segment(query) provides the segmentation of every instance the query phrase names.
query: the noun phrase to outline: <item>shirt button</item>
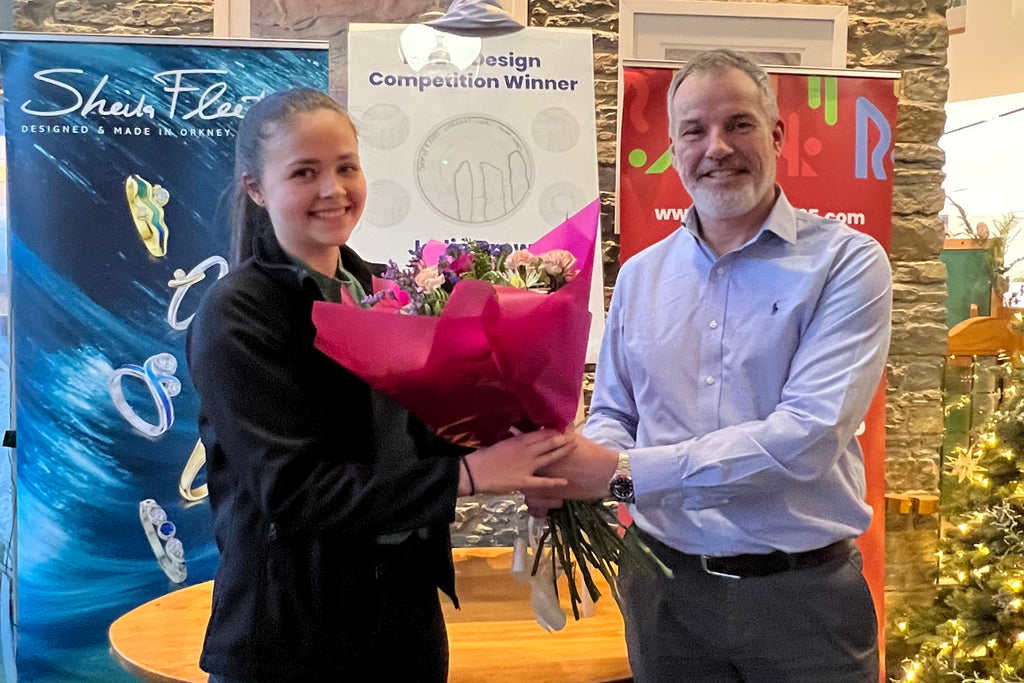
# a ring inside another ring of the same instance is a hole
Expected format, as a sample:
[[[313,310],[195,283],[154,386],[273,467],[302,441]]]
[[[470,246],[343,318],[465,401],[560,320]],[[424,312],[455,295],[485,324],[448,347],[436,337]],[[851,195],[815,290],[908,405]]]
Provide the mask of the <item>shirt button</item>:
[[[710,385],[714,384],[715,380],[712,376],[707,376],[709,377],[706,377],[705,381],[707,385]]]
[[[718,267],[716,271],[719,276],[724,275],[725,271],[725,268],[723,267]]]
[[[709,323],[709,327],[712,329],[716,329],[718,325],[717,321],[713,320]]]

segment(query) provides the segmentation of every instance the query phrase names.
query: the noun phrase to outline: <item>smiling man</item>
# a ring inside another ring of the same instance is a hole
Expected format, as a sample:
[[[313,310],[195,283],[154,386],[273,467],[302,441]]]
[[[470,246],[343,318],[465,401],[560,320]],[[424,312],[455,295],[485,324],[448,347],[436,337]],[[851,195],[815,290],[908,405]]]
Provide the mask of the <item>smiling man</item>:
[[[669,110],[672,163],[694,203],[703,236],[715,252],[720,255],[743,244],[758,231],[775,203],[775,163],[782,146],[784,129],[767,76],[759,84],[746,72],[734,67],[719,71],[683,71],[676,75],[670,88]]]
[[[636,534],[673,570],[674,576],[621,573],[629,661],[636,682],[876,683],[879,678],[877,628],[871,595],[860,571],[861,557],[853,541],[870,523],[862,456],[855,435],[883,373],[889,347],[892,277],[885,252],[870,236],[794,208],[774,179],[785,132],[768,75],[759,66],[728,50],[700,54],[673,78],[668,97],[672,162],[693,202],[678,230],[629,260],[618,274],[599,359],[589,419],[570,456],[552,466],[548,474],[569,479],[561,498],[610,497],[626,504],[635,522],[627,533]],[[535,513],[561,503],[557,498],[528,492],[527,503]]]

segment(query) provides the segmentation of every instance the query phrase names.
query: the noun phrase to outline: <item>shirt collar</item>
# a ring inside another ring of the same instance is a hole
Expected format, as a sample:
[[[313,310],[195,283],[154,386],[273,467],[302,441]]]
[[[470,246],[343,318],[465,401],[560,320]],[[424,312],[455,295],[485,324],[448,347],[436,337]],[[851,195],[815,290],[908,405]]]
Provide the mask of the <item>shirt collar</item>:
[[[297,257],[286,250],[284,252],[290,262],[294,266],[301,272],[303,276],[312,280],[316,285],[325,301],[338,303],[341,299],[340,291],[344,283],[336,278],[330,277],[316,270]],[[339,267],[340,265],[340,254],[339,256]]]
[[[758,231],[746,244],[751,244],[757,241],[764,232],[770,232],[791,244],[796,244],[796,229],[795,210],[788,200],[784,191],[780,186],[776,185],[778,196],[767,219]],[[696,207],[691,205],[685,212],[682,225],[698,239],[702,239],[699,233],[699,217],[696,211]]]

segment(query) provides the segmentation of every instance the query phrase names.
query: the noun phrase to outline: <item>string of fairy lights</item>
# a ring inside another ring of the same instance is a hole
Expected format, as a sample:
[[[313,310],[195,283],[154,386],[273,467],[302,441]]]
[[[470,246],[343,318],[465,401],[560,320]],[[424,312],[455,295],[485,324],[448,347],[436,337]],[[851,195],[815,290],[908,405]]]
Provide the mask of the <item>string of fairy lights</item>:
[[[1017,358],[1015,370],[1010,363],[1001,403],[966,446],[956,446],[946,455],[942,470],[942,522],[935,598],[931,605],[907,608],[891,617],[887,648],[913,652],[902,661],[902,674],[897,680],[912,683],[1024,683],[1024,393],[1018,390],[1024,382],[1024,358]],[[971,396],[961,396],[944,405],[947,417],[955,410],[971,410]],[[1024,327],[1020,312],[1015,314],[1015,326]]]

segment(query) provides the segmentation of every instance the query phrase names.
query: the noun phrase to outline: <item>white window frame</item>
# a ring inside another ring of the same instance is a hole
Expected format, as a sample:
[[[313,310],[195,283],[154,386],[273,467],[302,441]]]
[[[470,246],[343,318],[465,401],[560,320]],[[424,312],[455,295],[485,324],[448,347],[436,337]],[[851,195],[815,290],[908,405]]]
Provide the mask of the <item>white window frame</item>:
[[[250,38],[251,27],[250,22],[250,0],[214,0],[214,28],[213,33],[214,37],[231,38]]]
[[[848,8],[844,5],[804,5],[773,3],[730,2],[699,0],[620,0],[620,25],[619,38],[621,59],[635,59],[634,33],[636,15],[696,16],[747,19],[769,18],[774,19],[794,19],[811,24],[824,23],[831,26],[831,52],[830,63],[824,64],[806,63],[799,66],[810,67],[845,68],[848,27]],[[740,49],[747,44],[742,33],[742,22],[737,21],[737,34],[729,37],[731,45],[721,45]],[[800,43],[800,36],[779,36]],[[682,41],[692,36],[680,35]],[[708,45],[709,49],[716,46]]]
[[[528,26],[528,0],[500,0],[500,4],[516,21],[524,26]]]

